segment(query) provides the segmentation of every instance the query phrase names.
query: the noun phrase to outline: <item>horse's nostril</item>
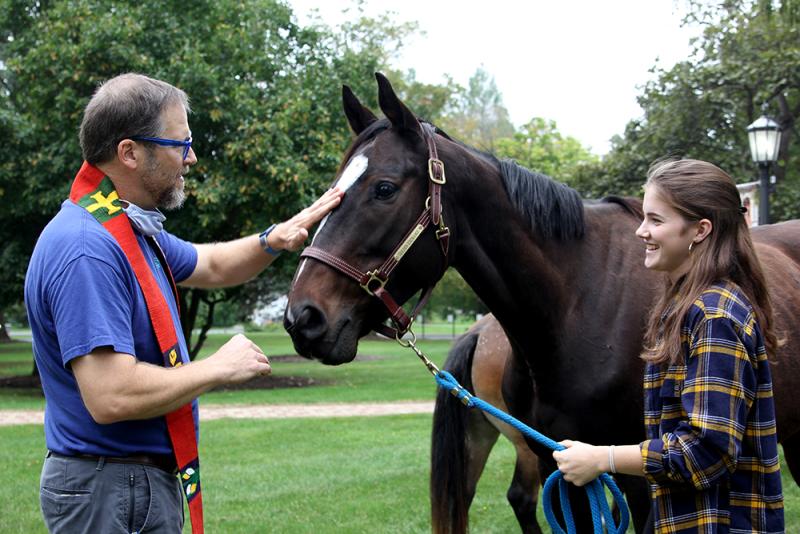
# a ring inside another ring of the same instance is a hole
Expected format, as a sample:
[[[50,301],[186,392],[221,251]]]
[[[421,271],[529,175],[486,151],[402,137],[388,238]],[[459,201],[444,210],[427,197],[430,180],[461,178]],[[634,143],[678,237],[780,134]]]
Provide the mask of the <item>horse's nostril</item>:
[[[327,321],[324,313],[317,308],[311,305],[303,305],[299,310],[296,308],[289,311],[284,319],[284,325],[286,329],[293,337],[297,336],[301,336],[307,341],[316,339],[322,336],[327,330]],[[290,320],[291,316],[295,320]]]

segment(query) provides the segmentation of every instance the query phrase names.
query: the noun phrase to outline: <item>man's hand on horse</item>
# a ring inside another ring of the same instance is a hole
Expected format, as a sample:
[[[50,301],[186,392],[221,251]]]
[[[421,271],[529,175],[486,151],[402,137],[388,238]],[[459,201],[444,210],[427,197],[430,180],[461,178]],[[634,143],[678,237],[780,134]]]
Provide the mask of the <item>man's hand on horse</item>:
[[[302,247],[309,235],[309,230],[332,210],[339,205],[344,194],[339,188],[335,187],[327,191],[311,205],[288,220],[277,225],[268,238],[273,249],[294,251]]]

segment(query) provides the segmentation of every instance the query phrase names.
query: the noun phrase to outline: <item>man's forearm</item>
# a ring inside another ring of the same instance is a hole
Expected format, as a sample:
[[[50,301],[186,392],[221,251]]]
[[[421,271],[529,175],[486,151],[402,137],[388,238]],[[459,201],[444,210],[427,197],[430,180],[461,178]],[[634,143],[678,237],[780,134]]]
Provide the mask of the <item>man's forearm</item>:
[[[199,275],[191,277],[184,283],[191,286],[209,288],[235,286],[246,282],[255,277],[276,258],[263,250],[259,241],[258,235],[251,235],[236,240],[219,243],[194,245],[198,251],[198,263],[203,262],[195,272]]]
[[[142,362],[137,362],[132,371],[130,378],[118,393],[121,408],[118,420],[146,419],[164,415],[192,401],[202,394],[216,386],[219,382],[205,360],[174,368],[165,368]]]
[[[86,355],[73,359],[70,364],[79,386],[84,403],[92,416],[98,423],[106,424],[124,420],[150,418],[166,414],[189,402],[201,394],[220,384],[244,382],[256,376],[269,374],[271,370],[268,360],[261,349],[245,336],[238,333],[207,359],[173,368],[165,368],[139,361],[130,354],[117,353],[108,347],[99,348]]]
[[[284,250],[295,251],[300,249],[308,239],[311,228],[340,203],[344,191],[335,188],[325,192],[318,200],[287,221],[277,224],[267,236],[267,242],[270,252],[261,244],[258,234],[223,243],[195,245],[198,252],[198,262],[194,272],[182,284],[187,286],[209,288],[236,285],[246,282],[256,276],[276,258],[271,252]]]
[[[126,420],[150,418],[166,414],[189,402],[220,383],[221,378],[215,368],[206,360],[173,368],[166,368],[138,361],[133,356],[109,351],[98,351],[89,355],[74,360],[72,366],[76,376],[84,403],[92,416],[99,424],[106,424]]]

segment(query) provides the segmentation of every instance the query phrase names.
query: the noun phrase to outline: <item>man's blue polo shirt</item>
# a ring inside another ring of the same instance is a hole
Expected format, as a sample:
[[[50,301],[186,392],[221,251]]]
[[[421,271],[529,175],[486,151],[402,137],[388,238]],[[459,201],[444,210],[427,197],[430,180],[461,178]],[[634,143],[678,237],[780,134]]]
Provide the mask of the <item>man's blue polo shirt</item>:
[[[100,347],[111,347],[114,351],[133,355],[139,360],[162,366],[163,360],[150,320],[143,294],[125,255],[111,234],[85,210],[69,201],[65,201],[59,212],[46,227],[39,238],[30,261],[25,283],[25,299],[32,332],[34,353],[46,399],[45,432],[47,449],[66,455],[87,454],[107,456],[126,456],[134,454],[172,454],[172,448],[164,417],[101,425],[94,421],[83,403],[77,383],[71,369],[70,361]],[[163,231],[156,236],[177,283],[193,273],[197,262],[197,251],[193,245]],[[137,233],[137,240],[169,306],[184,363],[188,363],[188,353],[170,283],[151,246]],[[197,429],[197,403],[195,399],[193,409]]]

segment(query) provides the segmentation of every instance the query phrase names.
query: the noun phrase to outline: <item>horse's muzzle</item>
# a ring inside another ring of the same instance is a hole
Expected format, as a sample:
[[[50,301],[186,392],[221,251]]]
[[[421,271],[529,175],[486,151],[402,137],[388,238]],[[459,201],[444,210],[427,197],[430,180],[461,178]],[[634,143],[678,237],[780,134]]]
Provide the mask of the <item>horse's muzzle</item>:
[[[312,348],[315,342],[319,341],[324,337],[328,330],[328,323],[324,313],[318,308],[310,304],[303,304],[292,308],[288,308],[284,318],[284,326],[286,330],[290,335],[299,354],[307,357],[311,357]]]

